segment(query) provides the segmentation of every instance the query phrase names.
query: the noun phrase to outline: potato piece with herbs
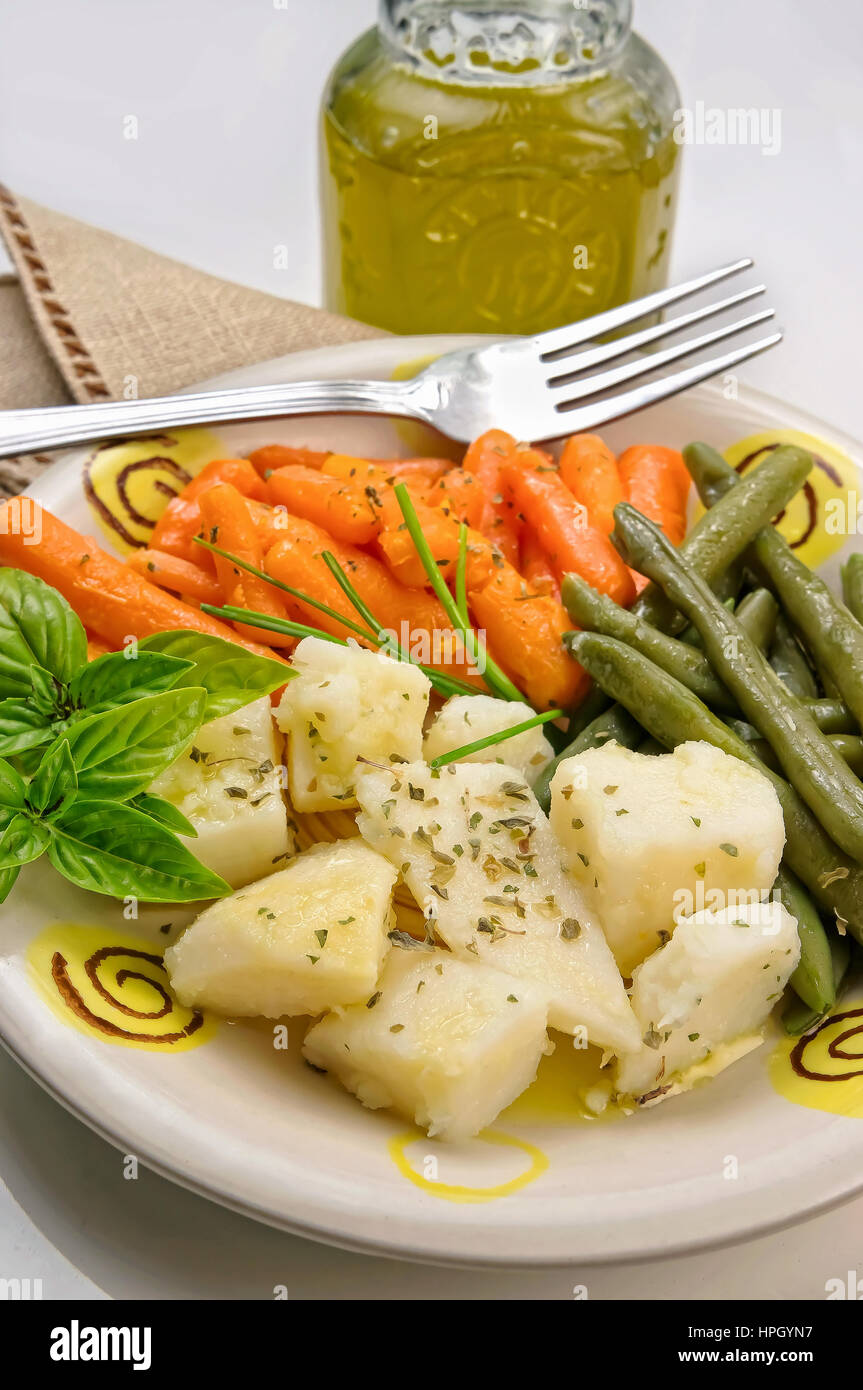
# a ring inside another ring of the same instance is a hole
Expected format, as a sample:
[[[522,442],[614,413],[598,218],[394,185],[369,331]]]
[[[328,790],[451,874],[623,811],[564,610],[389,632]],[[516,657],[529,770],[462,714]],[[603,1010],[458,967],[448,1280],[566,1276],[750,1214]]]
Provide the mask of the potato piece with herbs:
[[[618,1050],[639,1046],[639,1034],[618,970],[600,928],[579,891],[560,867],[560,850],[531,791],[515,769],[495,764],[453,764],[436,772],[421,762],[382,771],[367,767],[356,785],[361,811],[357,824],[364,838],[398,868],[434,932],[460,959],[484,963],[542,987],[546,997],[551,1026]]]
[[[442,951],[421,951],[396,948],[391,952],[375,991],[365,1002],[326,1016],[308,1031],[302,1050],[311,1064],[331,1072],[369,1108],[392,1107],[440,1139],[463,1141],[480,1132],[534,1080],[541,1056],[547,1049],[545,991],[478,963],[467,964]]]
[[[389,863],[357,838],[314,847],[298,856],[288,867],[207,908],[164,955],[174,993],[185,1006],[203,1006],[225,1015],[277,1017],[313,1014],[368,998],[374,988],[385,956],[391,945],[387,936],[393,925],[391,895],[395,874]]]
[[[189,749],[152,783],[148,790],[172,803],[198,831],[197,838],[181,837],[199,860],[223,877],[233,887],[241,887],[280,867],[297,852],[293,822],[288,818],[282,788],[282,760],[283,741],[273,721],[269,699],[264,697],[228,715],[203,724]]]
[[[320,811],[355,806],[355,783],[359,756],[374,762],[413,761],[421,756],[423,725],[431,684],[417,666],[351,644],[346,647],[311,637],[302,639],[294,651],[291,664],[297,675],[287,686],[276,714],[277,724],[288,737],[288,761],[291,802],[298,811]]]
[[[561,762],[551,783],[550,825],[564,849],[567,868],[599,919],[622,972],[627,975],[665,940],[679,917],[735,903],[754,903],[769,892],[776,878],[785,838],[781,807],[771,783],[760,772],[704,742],[680,744],[673,753],[650,757],[610,743]]]
[[[444,754],[493,734],[509,729],[534,717],[535,711],[526,704],[483,695],[461,695],[450,698],[440,709],[426,735],[422,754],[428,762]],[[515,769],[529,782],[533,783],[553,757],[553,750],[540,726],[468,755],[460,762],[502,763]]]
[[[796,921],[777,900],[728,909],[717,912],[704,911],[680,921],[671,940],[635,971],[631,1002],[642,1031],[644,1046],[618,1063],[616,1082],[618,1092],[646,1100],[658,1099],[673,1091],[687,1088],[686,1071],[708,1060],[713,1075],[762,1040],[757,1034],[784,988],[799,959],[800,949]]]

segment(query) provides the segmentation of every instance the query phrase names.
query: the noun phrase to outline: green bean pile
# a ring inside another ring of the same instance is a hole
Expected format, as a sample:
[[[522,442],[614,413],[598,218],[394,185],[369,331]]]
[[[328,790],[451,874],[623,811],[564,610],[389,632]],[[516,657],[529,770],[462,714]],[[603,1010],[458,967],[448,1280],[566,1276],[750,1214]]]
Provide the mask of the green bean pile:
[[[682,454],[707,512],[676,549],[657,526],[626,502],[616,506],[613,542],[625,561],[651,581],[631,610],[624,610],[574,574],[565,576],[561,597],[578,630],[565,634],[565,645],[592,678],[595,687],[570,730],[571,740],[534,786],[539,802],[548,809],[551,779],[561,760],[610,740],[647,752],[667,751],[688,740],[703,740],[761,770],[773,783],[784,815],[786,843],[776,890],[798,924],[802,956],[790,983],[795,995],[783,1014],[786,1030],[797,1035],[814,1026],[832,1007],[852,961],[852,941],[863,945],[863,604],[863,554],[852,555],[842,571],[843,602],[796,555],[771,523],[804,483],[814,463],[807,451],[782,445],[742,478],[709,445],[694,443]]]

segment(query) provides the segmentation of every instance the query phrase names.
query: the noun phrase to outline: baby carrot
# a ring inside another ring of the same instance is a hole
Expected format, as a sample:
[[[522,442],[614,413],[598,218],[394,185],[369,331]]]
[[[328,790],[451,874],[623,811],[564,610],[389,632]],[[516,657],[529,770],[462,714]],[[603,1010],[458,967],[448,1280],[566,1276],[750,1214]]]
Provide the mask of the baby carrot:
[[[397,630],[402,618],[408,618],[418,627],[433,628],[447,625],[441,608],[431,595],[405,588],[394,579],[380,561],[351,545],[337,541],[313,523],[291,515],[286,533],[266,555],[264,567],[266,572],[356,620],[356,612],[321,558],[324,551],[330,551],[348,575],[358,592],[384,626]],[[297,601],[306,614],[304,619],[325,627],[329,621],[326,616]],[[339,625],[327,629],[340,636],[345,636],[343,627]]]
[[[270,494],[275,503],[284,505],[289,511],[319,525],[336,539],[358,545],[369,544],[379,529],[371,499],[365,493],[362,486],[350,479],[339,479],[320,471],[298,465],[293,465],[275,470],[268,479]]]
[[[194,544],[194,537],[201,531],[202,523],[198,501],[203,492],[218,483],[229,483],[242,495],[264,502],[269,500],[268,489],[247,459],[223,459],[210,462],[169,503],[155,525],[151,539],[152,547],[212,571],[213,567],[210,556]]]
[[[190,563],[197,563],[214,573],[211,557],[194,545],[194,538],[201,530],[202,525],[200,509],[197,500],[188,500],[181,495],[171,499],[154,526],[151,538],[152,547]],[[198,559],[199,552],[203,558]]]
[[[428,577],[395,500],[387,498],[383,511],[385,524],[378,537],[378,547],[394,577],[409,588],[424,589],[428,584]],[[411,495],[419,523],[445,579],[453,586],[459,551],[459,523],[442,508],[430,507]],[[469,528],[467,545],[466,584],[468,592],[487,583],[493,573],[496,555],[501,558],[489,541],[483,535]]]
[[[585,507],[591,524],[609,536],[614,528],[614,506],[626,499],[616,459],[613,453],[599,436],[588,434],[570,436],[560,456],[560,476],[577,501]]]
[[[475,476],[460,466],[447,471],[432,488],[428,496],[428,503],[433,506],[439,506],[458,522],[463,522],[476,530],[482,517],[485,504],[485,496]]]
[[[246,507],[256,529],[261,550],[264,555],[277,541],[283,537],[290,523],[287,508],[283,505],[272,506],[257,502],[253,499],[246,499]]]
[[[432,459],[372,460],[341,454],[330,454],[323,466],[323,471],[331,476],[352,480],[362,486],[369,484],[375,486],[392,485],[398,481],[422,483],[431,486],[452,467],[452,462]]]
[[[662,446],[640,445],[628,448],[620,457],[618,464],[625,497],[636,509],[660,526],[672,544],[679,545],[686,534],[686,507],[691,480],[679,452]]]
[[[691,480],[680,452],[663,446],[642,445],[629,447],[620,457],[618,464],[626,501],[659,526],[675,547],[682,542],[686,534],[687,525],[686,516],[688,496]],[[629,569],[638,596],[650,582],[635,570]]]
[[[558,707],[565,709],[574,705],[587,693],[590,682],[583,670],[569,656],[562,644],[562,635],[571,624],[564,608],[554,597],[531,593],[522,577],[506,563],[486,585],[469,596],[470,611],[478,629],[483,632],[495,657],[537,710]]]
[[[437,481],[453,469],[453,463],[451,459],[421,456],[386,460],[373,460],[389,472],[396,475],[397,479],[401,481],[410,482],[412,476],[418,480],[421,477],[432,483]]]
[[[43,579],[65,597],[89,631],[113,649],[120,649],[132,637],[140,639],[165,630],[190,629],[232,640],[260,655],[273,655],[260,644],[243,641],[231,627],[178,600],[140,576],[125,563],[107,553],[29,499],[16,497],[0,506],[0,564],[16,567]],[[35,530],[22,508],[35,508],[40,537],[38,544],[29,544],[27,538]]]
[[[150,582],[175,593],[185,600],[197,604],[205,602],[216,605],[222,602],[222,592],[218,582],[209,572],[186,560],[156,549],[145,548],[134,551],[126,557],[127,565]]]
[[[88,661],[94,661],[99,657],[108,653],[111,649],[102,639],[89,632],[87,634],[87,651]]]
[[[329,456],[328,452],[323,452],[277,444],[272,444],[253,451],[249,455],[249,461],[261,478],[266,481],[270,473],[283,467],[298,464],[308,468],[320,469]]]
[[[518,563],[519,522],[510,499],[504,495],[502,476],[503,464],[515,453],[516,443],[512,436],[501,430],[489,430],[470,444],[466,452],[463,467],[475,476],[483,495],[483,503],[476,522],[477,528],[498,547],[509,562],[514,565]]]
[[[560,600],[560,589],[552,567],[534,532],[527,527],[521,537],[519,570],[529,589],[539,594],[551,595]]]
[[[578,504],[558,474],[531,450],[521,450],[511,456],[502,469],[504,484],[539,541],[559,579],[568,571],[574,571],[589,583],[622,605],[631,603],[635,595],[633,582],[625,564],[606,535],[586,521],[583,508]]]
[[[319,527],[299,517],[291,516],[286,534],[267,553],[264,566],[267,573],[356,622],[356,610],[323,560],[323,551],[330,551],[376,619],[409,649],[416,644],[415,659],[449,673],[482,689],[483,684],[478,676],[471,676],[455,644],[439,638],[435,649],[435,633],[449,634],[450,626],[442,607],[434,596],[418,589],[409,589],[398,583],[382,562],[354,546],[335,541]],[[302,619],[342,639],[347,635],[344,625],[298,599],[297,606],[306,615]]]
[[[209,462],[187,485],[180,494],[181,498],[188,501],[195,500],[207,489],[217,483],[229,483],[242,495],[252,497],[260,501],[268,501],[268,493],[266,485],[248,459],[244,458],[228,458]]]
[[[244,498],[230,484],[221,483],[208,488],[199,499],[205,539],[260,569],[262,565],[263,552],[259,536]],[[240,569],[220,555],[214,555],[217,576],[223,602],[229,605],[248,608],[278,618],[295,617],[296,613],[289,613],[285,604],[270,585],[256,576]],[[272,633],[267,644],[290,648],[296,643],[290,636]],[[241,634],[252,640],[253,629],[239,626]]]

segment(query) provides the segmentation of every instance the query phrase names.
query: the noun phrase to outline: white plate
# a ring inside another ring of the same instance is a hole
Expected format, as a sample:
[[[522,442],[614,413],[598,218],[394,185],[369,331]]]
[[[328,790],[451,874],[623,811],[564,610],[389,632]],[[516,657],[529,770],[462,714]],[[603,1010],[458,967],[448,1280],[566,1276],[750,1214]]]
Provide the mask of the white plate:
[[[139,922],[124,922],[119,905],[75,891],[42,863],[26,871],[0,917],[0,1025],[8,1049],[61,1103],[128,1155],[205,1196],[278,1227],[340,1245],[415,1259],[474,1264],[556,1264],[653,1256],[751,1236],[829,1206],[863,1188],[863,1121],[794,1105],[774,1092],[766,1074],[771,1042],[711,1082],[655,1109],[609,1123],[563,1123],[503,1115],[494,1128],[515,1140],[517,1147],[475,1141],[456,1151],[421,1138],[406,1150],[418,1173],[438,1173],[424,1188],[407,1179],[392,1157],[390,1142],[409,1127],[388,1113],[366,1111],[329,1080],[302,1066],[295,1037],[288,1051],[275,1050],[267,1026],[220,1024],[212,1039],[194,1049],[168,1054],[114,1045],[66,1023],[36,987],[25,956],[30,943],[50,922],[78,921],[165,946],[160,924],[186,920],[161,908],[143,911]],[[830,427],[768,397],[743,390],[730,401],[724,387],[703,387],[604,431],[614,446],[651,438],[678,447],[691,438],[705,438],[720,447],[761,430],[791,427],[830,441],[862,465],[863,449]],[[394,338],[305,353],[231,373],[218,383],[244,385],[314,377],[387,376],[401,363],[450,348],[464,340]],[[276,439],[381,457],[405,451],[397,426],[384,420],[343,416],[235,426],[218,431],[233,453]],[[38,496],[51,510],[88,532],[95,529],[79,486],[83,450],[66,455],[39,483]],[[534,1163],[539,1176],[508,1195],[481,1201],[451,1201],[446,1184],[480,1189],[505,1185]]]

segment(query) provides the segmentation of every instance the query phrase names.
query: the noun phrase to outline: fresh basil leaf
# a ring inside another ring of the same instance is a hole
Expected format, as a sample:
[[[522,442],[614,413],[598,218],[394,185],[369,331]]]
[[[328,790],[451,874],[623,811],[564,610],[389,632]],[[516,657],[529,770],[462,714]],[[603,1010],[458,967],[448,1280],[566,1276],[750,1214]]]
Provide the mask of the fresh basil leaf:
[[[38,665],[65,684],[87,663],[87,641],[84,627],[66,600],[54,589],[43,581],[21,570],[3,567],[0,573],[0,696],[14,698],[28,691],[31,685],[29,667]]]
[[[37,860],[48,846],[51,834],[47,824],[39,820],[34,819],[22,812],[15,815],[0,837],[0,872]]]
[[[205,722],[230,713],[280,687],[297,674],[283,662],[257,655],[228,640],[190,630],[173,630],[146,637],[139,645],[139,650],[155,651],[182,658],[195,664],[180,680],[177,687],[188,686],[203,686],[208,696],[204,718]]]
[[[10,762],[25,780],[35,775],[38,770],[48,745],[44,744],[39,746],[17,752],[10,758]],[[56,729],[52,730],[53,737],[56,738],[57,734],[66,727],[62,724]]]
[[[170,690],[72,722],[63,736],[68,739],[78,778],[79,795],[91,798],[126,800],[147,788],[154,778],[174,761],[191,741],[201,724],[206,703],[206,692],[200,688]]]
[[[128,804],[78,800],[52,825],[48,856],[55,868],[78,887],[119,898],[132,896],[146,902],[185,902],[229,895],[231,888],[217,875],[198,862],[170,830]]]
[[[0,870],[0,904],[4,903],[17,879],[20,872],[20,864],[7,869]]]
[[[78,786],[77,775],[68,740],[62,737],[49,750],[43,758],[38,770],[30,784],[27,795],[28,802],[33,811],[44,817],[54,816],[60,813],[76,795]]]
[[[170,802],[163,798],[149,793],[143,793],[133,799],[129,804],[174,832],[191,838],[198,838],[198,832],[188,819]]]
[[[0,759],[0,808],[16,811],[25,809],[27,788],[25,782],[11,765],[4,760]]]
[[[138,650],[134,656],[124,651],[106,653],[93,661],[70,682],[68,692],[70,700],[74,706],[82,707],[86,713],[93,713],[171,689],[184,673],[192,669],[192,663],[170,655]]]
[[[65,709],[66,697],[66,686],[49,672],[40,666],[34,664],[30,669],[31,687],[31,698],[35,707],[49,718],[62,715]]]
[[[52,742],[56,738],[58,730],[48,715],[37,709],[31,701],[22,699],[5,699],[0,702],[0,757],[5,757]]]

